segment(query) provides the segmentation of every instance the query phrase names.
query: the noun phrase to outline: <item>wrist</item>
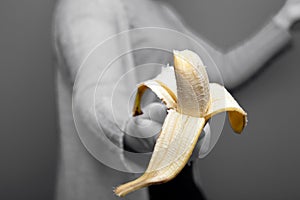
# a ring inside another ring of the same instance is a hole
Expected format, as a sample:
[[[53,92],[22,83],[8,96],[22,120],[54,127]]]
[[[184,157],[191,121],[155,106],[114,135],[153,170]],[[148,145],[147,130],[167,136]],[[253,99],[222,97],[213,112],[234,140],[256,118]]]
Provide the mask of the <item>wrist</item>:
[[[284,29],[289,30],[293,22],[292,23],[292,19],[289,15],[289,13],[288,13],[286,8],[282,8],[277,14],[277,15],[274,16],[273,21],[280,27]]]

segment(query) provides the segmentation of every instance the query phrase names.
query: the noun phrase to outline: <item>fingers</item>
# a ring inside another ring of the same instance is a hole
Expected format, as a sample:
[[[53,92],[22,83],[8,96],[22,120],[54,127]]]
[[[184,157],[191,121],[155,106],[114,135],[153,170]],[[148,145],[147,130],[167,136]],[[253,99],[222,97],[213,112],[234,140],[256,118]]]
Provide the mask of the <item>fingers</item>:
[[[124,141],[125,149],[140,153],[149,152],[153,151],[154,146],[157,138],[161,130],[162,125],[167,114],[167,110],[166,106],[161,103],[153,102],[146,106],[143,110],[143,114],[139,116],[135,117],[131,117],[128,121],[125,130]]]
[[[210,127],[209,123],[207,123],[202,131],[202,132],[197,143],[189,160],[189,162],[194,161],[198,158],[204,158],[206,156],[209,149],[210,143],[210,136],[211,134]]]
[[[142,107],[146,107],[145,106],[154,102],[159,102],[161,101],[153,91],[149,89],[148,89],[144,92],[143,97],[143,101],[141,101],[141,102]]]
[[[203,139],[200,141],[198,142],[201,142],[199,151],[198,152],[198,157],[201,158],[205,157],[207,154],[209,150],[211,138],[211,131],[209,123],[207,123],[203,130],[205,134],[204,135]]]
[[[125,129],[124,140],[124,144],[126,148],[126,150],[130,150],[136,152],[144,153],[145,152],[149,152],[153,151],[154,145],[155,145],[156,139],[161,130],[162,124],[152,120],[143,118],[140,116],[136,117],[134,117],[130,118]]]
[[[140,117],[144,119],[147,119],[152,120],[159,123],[163,124],[165,118],[167,114],[167,109],[165,105],[161,103],[155,102],[148,105],[143,109],[143,113]]]
[[[159,123],[155,121],[153,121],[149,119],[145,119],[141,117],[134,117],[130,118],[127,124],[126,131],[128,131],[128,134],[135,137],[141,138],[145,138],[153,136],[160,132],[162,125]]]

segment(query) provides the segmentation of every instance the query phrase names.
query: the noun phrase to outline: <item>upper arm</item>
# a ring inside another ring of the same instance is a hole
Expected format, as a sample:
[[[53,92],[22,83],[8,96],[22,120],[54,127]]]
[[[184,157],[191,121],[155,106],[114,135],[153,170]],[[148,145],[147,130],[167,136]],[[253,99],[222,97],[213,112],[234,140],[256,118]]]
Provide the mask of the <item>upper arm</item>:
[[[75,79],[77,71],[87,55],[95,46],[110,36],[117,33],[118,27],[115,26],[116,22],[115,16],[111,11],[111,3],[103,3],[109,1],[95,0],[60,0],[58,2],[54,16],[54,38],[56,54],[60,54],[58,56],[67,68],[70,74],[72,82]]]
[[[120,24],[120,5],[115,4],[113,0],[109,1],[105,0],[60,0],[57,6],[54,18],[54,38],[56,53],[60,67],[64,67],[69,73],[70,80],[73,85],[73,112],[77,112],[80,116],[80,120],[84,120],[86,125],[92,130],[98,130],[98,123],[95,114],[97,114],[100,119],[109,121],[103,125],[105,125],[106,134],[112,136],[118,134],[109,124],[115,120],[121,123],[127,116],[127,110],[122,109],[118,110],[118,115],[114,116],[111,110],[112,102],[118,106],[113,109],[119,108],[119,105],[126,105],[128,99],[126,95],[130,95],[132,91],[129,83],[135,80],[131,77],[124,77],[128,80],[128,84],[115,88],[120,78],[133,66],[129,58],[122,57],[111,65],[109,64],[129,49],[127,38],[114,39],[113,36],[125,29]]]

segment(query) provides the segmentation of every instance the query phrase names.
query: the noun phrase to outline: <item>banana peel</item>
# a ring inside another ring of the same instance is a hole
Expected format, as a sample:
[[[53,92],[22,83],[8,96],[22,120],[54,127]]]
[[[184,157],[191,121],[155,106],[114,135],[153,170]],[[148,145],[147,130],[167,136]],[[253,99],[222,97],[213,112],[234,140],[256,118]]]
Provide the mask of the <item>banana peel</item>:
[[[156,142],[153,153],[148,166],[144,174],[137,179],[119,186],[114,191],[117,196],[123,197],[129,193],[144,187],[154,184],[159,184],[167,182],[176,177],[187,163],[195,147],[204,126],[209,119],[215,115],[222,112],[227,112],[232,129],[237,133],[241,133],[247,122],[247,114],[224,87],[216,83],[209,83],[208,75],[202,61],[197,54],[189,50],[182,51],[174,51],[174,69],[171,67],[164,68],[161,74],[153,80],[146,81],[138,86],[137,92],[133,109],[133,116],[142,114],[141,103],[143,93],[148,89],[152,90],[162,101],[168,107],[168,114],[165,120],[160,134]]]

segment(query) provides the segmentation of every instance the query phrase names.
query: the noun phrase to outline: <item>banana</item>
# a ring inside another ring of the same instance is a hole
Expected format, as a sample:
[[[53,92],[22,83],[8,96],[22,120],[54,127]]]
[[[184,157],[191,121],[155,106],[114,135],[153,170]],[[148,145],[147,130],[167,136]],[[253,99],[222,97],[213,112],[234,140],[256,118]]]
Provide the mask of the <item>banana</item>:
[[[165,120],[160,134],[156,142],[153,153],[148,166],[144,174],[135,180],[119,186],[114,191],[116,195],[122,197],[129,193],[144,187],[154,184],[159,184],[167,182],[174,178],[183,168],[188,161],[191,155],[206,122],[213,116],[221,112],[228,112],[229,121],[233,130],[237,133],[241,133],[247,122],[247,114],[239,105],[224,87],[216,83],[209,83],[208,75],[202,61],[197,54],[189,50],[182,51],[174,51],[174,69],[171,67],[167,67],[162,70],[162,73],[153,80],[146,81],[138,86],[137,92],[133,109],[133,116],[142,114],[141,104],[143,93],[148,89],[152,90],[162,101],[168,107],[168,114]]]

